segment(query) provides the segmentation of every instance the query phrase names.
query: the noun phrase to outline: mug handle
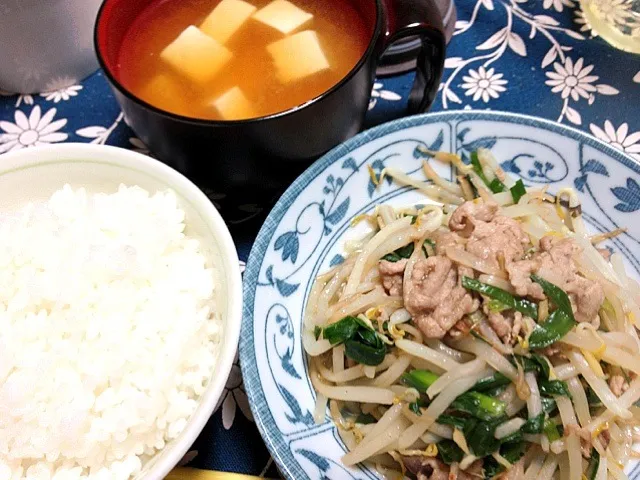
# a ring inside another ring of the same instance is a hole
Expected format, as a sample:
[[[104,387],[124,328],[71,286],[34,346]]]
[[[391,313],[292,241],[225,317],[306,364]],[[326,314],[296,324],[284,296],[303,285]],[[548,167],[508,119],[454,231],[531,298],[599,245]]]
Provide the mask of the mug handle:
[[[443,72],[446,49],[446,41],[440,12],[433,0],[386,0],[387,20],[384,43],[385,49],[393,43],[402,38],[413,36],[419,37],[422,44],[417,60],[415,79],[408,100],[408,110],[409,114],[421,113],[427,110],[435,98]]]

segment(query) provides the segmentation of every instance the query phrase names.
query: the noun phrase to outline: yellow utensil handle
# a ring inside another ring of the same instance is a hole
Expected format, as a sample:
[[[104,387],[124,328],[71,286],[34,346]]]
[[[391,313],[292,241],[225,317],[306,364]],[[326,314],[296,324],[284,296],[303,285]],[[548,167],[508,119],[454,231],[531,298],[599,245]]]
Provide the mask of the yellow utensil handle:
[[[255,476],[225,472],[196,469],[195,468],[177,467],[166,477],[166,480],[266,480],[266,479]]]

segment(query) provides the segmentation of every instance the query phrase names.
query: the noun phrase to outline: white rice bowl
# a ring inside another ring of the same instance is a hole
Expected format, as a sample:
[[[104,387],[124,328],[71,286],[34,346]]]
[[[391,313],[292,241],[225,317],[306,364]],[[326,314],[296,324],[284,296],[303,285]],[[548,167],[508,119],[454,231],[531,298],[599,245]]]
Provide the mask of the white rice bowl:
[[[62,145],[4,155],[0,160],[0,480],[25,478],[60,480],[82,478],[102,479],[161,478],[176,464],[199,433],[216,405],[231,367],[239,333],[241,294],[237,257],[229,233],[211,203],[193,184],[166,166],[135,153],[109,147],[86,145]]]

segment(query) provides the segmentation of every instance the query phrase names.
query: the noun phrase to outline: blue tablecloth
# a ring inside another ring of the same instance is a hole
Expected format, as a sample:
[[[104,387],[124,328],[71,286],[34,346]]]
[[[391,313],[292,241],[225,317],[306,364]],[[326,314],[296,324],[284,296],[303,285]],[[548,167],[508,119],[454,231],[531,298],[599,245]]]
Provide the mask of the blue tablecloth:
[[[449,47],[444,78],[432,111],[447,109],[487,109],[517,112],[549,118],[587,131],[640,160],[640,57],[613,49],[590,30],[574,0],[457,0],[458,20],[454,37]],[[102,73],[98,71],[79,85],[36,95],[15,96],[0,90],[0,153],[36,145],[66,141],[110,144],[145,152],[146,148],[127,126]],[[253,423],[238,364],[232,370],[221,404],[187,457],[191,466],[277,477],[277,473]],[[270,200],[242,205],[225,205],[224,196],[215,192],[207,192],[212,200],[218,204],[234,235],[241,260],[246,260],[261,220],[270,207]],[[379,80],[374,88],[366,125],[371,126],[403,115],[412,77],[408,74]]]

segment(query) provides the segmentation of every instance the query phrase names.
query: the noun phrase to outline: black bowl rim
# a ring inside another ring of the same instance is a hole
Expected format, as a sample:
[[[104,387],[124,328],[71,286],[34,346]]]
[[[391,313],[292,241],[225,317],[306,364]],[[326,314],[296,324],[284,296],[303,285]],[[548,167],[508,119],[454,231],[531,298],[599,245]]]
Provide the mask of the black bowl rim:
[[[384,17],[384,8],[381,0],[373,0],[376,7],[376,18],[374,28],[367,48],[359,60],[344,77],[330,88],[319,95],[303,103],[280,112],[259,117],[237,120],[211,120],[185,116],[161,109],[149,103],[135,95],[120,82],[108,67],[100,50],[98,30],[106,4],[114,0],[103,0],[99,9],[94,26],[93,39],[96,56],[100,67],[113,87],[130,100],[141,105],[157,114],[180,122],[204,126],[229,126],[248,125],[289,116],[316,103],[340,89],[343,85],[350,81],[375,52],[380,36],[384,34],[382,21]]]

